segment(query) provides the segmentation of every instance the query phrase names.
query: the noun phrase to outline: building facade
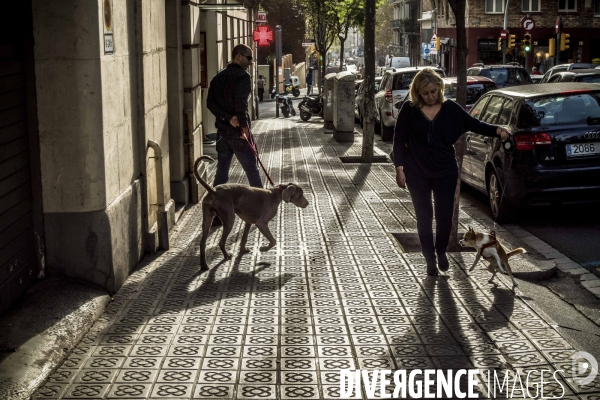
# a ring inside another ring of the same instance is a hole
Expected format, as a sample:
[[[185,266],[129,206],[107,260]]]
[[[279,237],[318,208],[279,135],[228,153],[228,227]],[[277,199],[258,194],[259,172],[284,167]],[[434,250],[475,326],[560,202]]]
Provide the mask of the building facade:
[[[509,1],[507,13],[507,29],[509,35],[515,35],[517,46],[507,50],[506,60],[518,62],[529,70],[535,65],[543,72],[557,63],[578,62],[600,62],[600,0],[522,0],[520,1]],[[498,48],[498,40],[504,25],[504,16],[506,0],[467,0],[466,25],[468,54],[467,59],[467,66],[480,62],[487,64],[502,64],[503,54]],[[423,1],[424,11],[436,8],[437,32],[442,39],[442,61],[449,73],[455,75],[456,45],[455,19],[447,0],[435,1],[435,8],[432,1]],[[556,27],[558,16],[562,21],[562,32],[569,35],[569,48],[561,51],[560,41],[556,41],[557,37]],[[530,52],[524,52],[520,43],[526,33],[531,34],[532,47]],[[535,26],[529,31],[523,28],[523,20],[528,17],[534,20]],[[553,38],[556,42],[556,48],[553,55],[551,47]]]
[[[5,167],[0,174],[0,312],[4,310],[37,279],[53,275],[62,275],[79,279],[101,286],[111,293],[116,292],[145,253],[168,247],[168,231],[175,223],[185,205],[198,199],[201,193],[192,174],[192,162],[203,153],[203,133],[214,131],[214,118],[206,109],[206,97],[209,79],[229,61],[234,44],[245,43],[253,47],[252,36],[257,6],[248,0],[225,4],[176,0],[130,1],[99,0],[88,2],[27,0],[8,3],[0,19],[0,162]]]

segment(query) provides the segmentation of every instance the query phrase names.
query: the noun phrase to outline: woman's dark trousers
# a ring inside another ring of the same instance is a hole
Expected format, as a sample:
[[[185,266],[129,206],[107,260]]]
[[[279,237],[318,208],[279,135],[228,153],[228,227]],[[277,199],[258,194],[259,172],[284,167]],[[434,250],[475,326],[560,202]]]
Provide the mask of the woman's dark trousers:
[[[448,243],[452,225],[452,221],[454,202],[454,196],[457,180],[457,173],[450,175],[435,179],[427,179],[418,174],[413,171],[405,170],[406,180],[407,186],[413,202],[417,220],[417,229],[424,257],[429,263],[435,263],[436,258],[436,254],[445,254]],[[434,213],[435,211],[436,227],[435,244],[434,241],[432,226]],[[434,202],[432,205],[432,192]]]

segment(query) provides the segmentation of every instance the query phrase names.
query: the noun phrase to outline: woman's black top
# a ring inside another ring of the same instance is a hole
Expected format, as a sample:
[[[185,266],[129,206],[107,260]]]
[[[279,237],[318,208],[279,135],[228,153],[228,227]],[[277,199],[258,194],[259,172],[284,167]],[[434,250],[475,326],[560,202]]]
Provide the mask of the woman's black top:
[[[419,107],[413,107],[409,101],[404,102],[397,119],[395,127],[393,149],[395,167],[402,166],[421,175],[426,178],[437,178],[458,173],[458,166],[455,156],[454,144],[464,132],[471,131],[488,137],[496,137],[497,125],[488,124],[470,116],[463,108],[454,101],[446,100],[433,120],[429,120]]]

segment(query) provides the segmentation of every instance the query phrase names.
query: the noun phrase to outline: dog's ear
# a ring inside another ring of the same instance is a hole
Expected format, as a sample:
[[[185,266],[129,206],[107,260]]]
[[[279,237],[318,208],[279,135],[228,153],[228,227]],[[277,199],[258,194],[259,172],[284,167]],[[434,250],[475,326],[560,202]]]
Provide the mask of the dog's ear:
[[[283,190],[282,197],[283,201],[287,203],[288,201],[289,203],[291,199],[296,190],[296,187],[292,184],[290,184],[287,188]]]

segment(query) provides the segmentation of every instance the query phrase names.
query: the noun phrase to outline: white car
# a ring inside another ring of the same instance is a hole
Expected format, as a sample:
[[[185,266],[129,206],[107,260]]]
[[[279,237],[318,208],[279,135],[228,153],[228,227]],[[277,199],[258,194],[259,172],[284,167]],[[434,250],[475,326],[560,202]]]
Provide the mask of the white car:
[[[375,95],[374,101],[375,103],[375,133],[380,132],[383,141],[391,141],[393,138],[394,128],[399,110],[395,109],[394,104],[403,99],[408,94],[410,85],[415,75],[421,70],[425,68],[431,68],[443,77],[445,77],[444,70],[434,67],[423,67],[415,67],[392,69],[387,70],[384,74],[378,91]]]

